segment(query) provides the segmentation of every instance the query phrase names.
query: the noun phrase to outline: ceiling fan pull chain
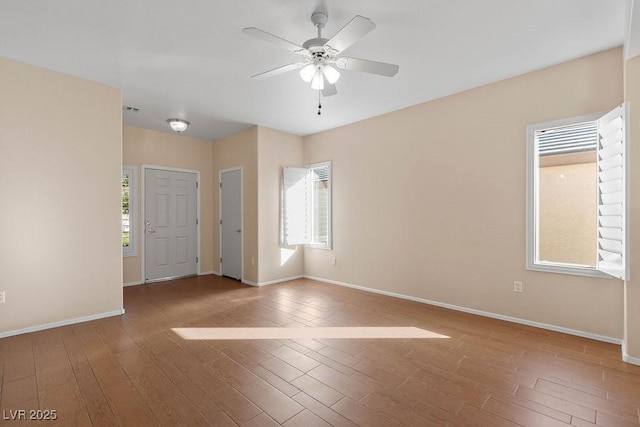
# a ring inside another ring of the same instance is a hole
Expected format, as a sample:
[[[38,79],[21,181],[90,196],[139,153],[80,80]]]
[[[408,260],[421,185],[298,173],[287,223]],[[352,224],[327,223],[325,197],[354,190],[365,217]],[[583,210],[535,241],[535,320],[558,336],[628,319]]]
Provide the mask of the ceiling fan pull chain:
[[[321,102],[321,92],[322,91],[318,90],[318,110],[317,115],[321,115],[321,107],[322,109]]]

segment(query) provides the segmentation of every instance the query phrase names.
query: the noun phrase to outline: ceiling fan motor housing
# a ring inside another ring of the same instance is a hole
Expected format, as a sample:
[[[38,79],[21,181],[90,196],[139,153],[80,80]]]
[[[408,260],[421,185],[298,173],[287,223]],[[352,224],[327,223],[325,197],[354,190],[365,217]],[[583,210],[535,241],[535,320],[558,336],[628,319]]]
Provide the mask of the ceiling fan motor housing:
[[[329,39],[323,38],[313,38],[304,42],[302,46],[307,49],[312,53],[314,57],[322,56],[326,53],[324,46]]]

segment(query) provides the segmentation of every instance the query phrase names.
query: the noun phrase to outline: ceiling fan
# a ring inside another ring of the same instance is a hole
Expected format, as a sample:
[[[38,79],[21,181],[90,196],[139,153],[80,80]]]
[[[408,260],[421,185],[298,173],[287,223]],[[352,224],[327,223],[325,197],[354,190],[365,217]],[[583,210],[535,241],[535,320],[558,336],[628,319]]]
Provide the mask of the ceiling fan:
[[[357,15],[333,36],[329,39],[323,38],[321,33],[328,20],[326,12],[314,12],[311,16],[311,21],[317,29],[317,37],[305,41],[301,46],[254,27],[244,28],[243,33],[273,43],[302,56],[302,61],[282,66],[253,76],[251,78],[262,79],[290,71],[300,70],[300,76],[305,82],[310,83],[312,88],[321,92],[324,97],[337,94],[335,83],[340,76],[338,69],[343,70],[356,71],[391,77],[398,73],[399,66],[392,64],[348,57],[339,55],[346,49],[375,28],[375,23],[363,16]]]

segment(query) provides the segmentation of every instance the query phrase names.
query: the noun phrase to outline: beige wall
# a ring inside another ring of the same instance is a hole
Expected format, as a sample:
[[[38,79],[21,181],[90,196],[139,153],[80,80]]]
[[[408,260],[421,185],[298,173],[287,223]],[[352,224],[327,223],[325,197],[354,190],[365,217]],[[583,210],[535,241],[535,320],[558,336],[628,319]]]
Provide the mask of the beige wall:
[[[142,212],[141,186],[142,180],[140,166],[144,164],[194,170],[200,171],[200,269],[201,273],[207,273],[213,271],[213,202],[212,198],[214,181],[211,160],[213,151],[211,142],[179,135],[153,131],[135,127],[123,126],[123,144],[122,163],[138,167],[137,199],[138,203],[138,229],[138,256],[128,257],[123,257],[123,283],[138,283],[142,281],[141,272],[141,250],[143,225]]]
[[[539,168],[539,260],[557,263],[565,263],[583,265],[595,267],[596,263],[597,194],[596,169],[596,162],[591,163],[569,164],[544,167]]]
[[[258,198],[259,226],[258,230],[259,242],[259,282],[261,283],[304,275],[304,251],[302,246],[279,247],[281,187],[281,171],[283,167],[288,166],[299,167],[303,166],[303,138],[264,127],[258,127]]]
[[[279,214],[280,170],[283,165],[302,166],[302,138],[270,129],[257,127],[212,143],[205,141],[138,128],[125,126],[123,134],[123,164],[138,166],[148,164],[198,170],[201,172],[201,222],[202,226],[201,245],[201,272],[219,272],[219,227],[213,226],[219,222],[219,171],[235,167],[243,166],[244,252],[243,280],[255,283],[303,275],[303,252],[301,248],[280,248],[278,240]],[[141,281],[140,256],[124,257],[124,283],[135,283]],[[138,219],[138,228],[142,231],[142,218]],[[138,186],[138,200],[140,200],[140,186]],[[138,213],[142,212],[139,204]]]
[[[214,224],[219,224],[219,174],[222,170],[239,167],[243,167],[243,255],[244,259],[243,266],[243,280],[258,284],[259,259],[258,254],[258,155],[258,128],[254,127],[247,130],[216,141],[212,144],[213,178],[213,208],[212,215]],[[213,270],[220,273],[219,252],[219,227],[214,227],[213,236]],[[250,263],[254,258],[255,264]]]
[[[623,100],[621,49],[616,49],[305,138],[300,152],[299,137],[256,127],[213,143],[121,125],[121,97],[118,89],[0,58],[0,121],[0,182],[4,184],[3,205],[12,208],[0,210],[0,223],[4,224],[0,246],[0,290],[6,291],[7,302],[0,311],[0,333],[83,317],[118,313],[122,306],[122,282],[140,281],[140,259],[126,258],[123,271],[120,225],[120,164],[151,164],[201,170],[202,271],[219,271],[218,176],[220,170],[242,166],[244,189],[244,280],[259,283],[304,274],[614,337],[625,337],[629,355],[640,358],[640,280],[626,282],[626,302],[620,281],[525,271],[525,125],[611,109]],[[298,252],[283,265],[278,242],[279,168],[286,164],[308,164],[332,159],[334,250],[305,249],[303,261]],[[630,126],[633,141],[640,103],[640,56],[626,62],[626,97],[631,105]],[[632,254],[640,252],[640,229],[633,221],[640,217],[640,187],[631,185]],[[524,294],[512,293],[513,280],[524,281]],[[631,183],[640,182],[640,167],[631,167]],[[640,150],[631,150],[631,165],[640,165]],[[640,271],[640,256],[632,260],[632,271]]]
[[[0,242],[0,290],[6,291],[6,304],[0,306],[0,334],[27,328],[91,316],[111,315],[122,312],[122,273],[120,195],[122,131],[121,126],[121,92],[115,88],[0,58],[0,180],[2,184],[0,218],[2,228]]]
[[[626,61],[625,72],[625,99],[629,104],[629,113],[626,123],[629,128],[630,144],[628,143],[630,159],[630,227],[631,280],[625,283],[625,327],[624,334],[627,354],[636,359],[636,363],[640,363],[640,123],[640,55]]]
[[[333,251],[305,249],[305,274],[342,282],[618,338],[622,337],[623,288],[620,281],[528,271],[525,266],[526,125],[608,110],[623,100],[621,48],[602,53],[475,89],[305,138],[305,163],[333,160],[333,213],[334,247]],[[513,292],[514,280],[524,281],[524,292],[520,295]],[[336,257],[337,265],[331,265],[331,257]]]

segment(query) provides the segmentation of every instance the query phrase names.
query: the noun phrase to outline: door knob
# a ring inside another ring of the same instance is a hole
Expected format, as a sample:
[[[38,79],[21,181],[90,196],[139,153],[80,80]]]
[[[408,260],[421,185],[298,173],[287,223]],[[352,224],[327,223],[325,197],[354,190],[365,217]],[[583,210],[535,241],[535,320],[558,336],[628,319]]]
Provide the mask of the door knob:
[[[155,233],[156,233],[156,230],[148,229],[145,231],[150,234]]]
[[[234,231],[238,232],[236,233],[241,233],[241,229],[238,229]]]

